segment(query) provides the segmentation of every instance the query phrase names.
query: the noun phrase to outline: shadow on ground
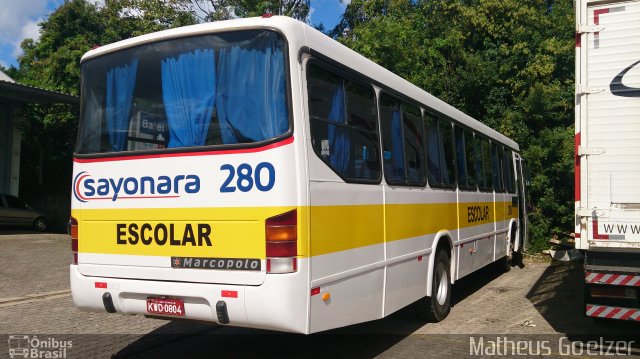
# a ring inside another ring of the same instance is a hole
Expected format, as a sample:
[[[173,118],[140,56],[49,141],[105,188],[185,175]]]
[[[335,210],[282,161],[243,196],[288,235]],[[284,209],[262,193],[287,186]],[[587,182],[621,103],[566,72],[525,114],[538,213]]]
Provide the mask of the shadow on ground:
[[[456,282],[453,287],[452,297],[451,299],[453,307],[468,297],[492,282],[503,274],[504,272],[501,267],[501,263],[496,262],[489,265],[464,277]]]
[[[583,284],[584,280],[582,267],[582,263],[570,262],[553,262],[545,271],[530,290],[527,297],[539,312],[556,331],[577,339],[583,336],[601,336],[615,338],[623,336],[635,335],[640,340],[640,323],[628,321],[618,321],[610,320],[596,321],[584,315]]]
[[[237,328],[220,327],[215,325],[174,322],[166,325],[136,340],[111,357],[114,358],[140,358],[144,357],[163,358],[212,358],[245,358],[249,357],[272,358],[320,357],[329,358],[372,358],[384,352],[395,345],[407,336],[399,334],[360,334],[332,331],[307,336],[303,335]]]
[[[187,357],[227,357],[238,358],[259,356],[263,358],[315,357],[332,358],[372,358],[388,351],[399,343],[405,341],[414,332],[426,324],[423,320],[416,319],[411,305],[383,319],[307,336],[258,330],[227,327],[182,321],[171,322],[132,342],[112,357],[117,358],[155,357],[164,358]],[[452,302],[454,306],[472,294],[490,283],[501,274],[497,266],[491,265],[457,282],[453,292]]]

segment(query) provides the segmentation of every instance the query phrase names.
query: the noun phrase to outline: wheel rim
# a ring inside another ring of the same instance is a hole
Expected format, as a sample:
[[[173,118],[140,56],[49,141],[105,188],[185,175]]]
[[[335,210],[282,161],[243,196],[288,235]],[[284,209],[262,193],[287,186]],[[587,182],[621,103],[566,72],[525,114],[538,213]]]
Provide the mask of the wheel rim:
[[[448,277],[447,272],[440,264],[438,267],[438,276],[437,274],[438,281],[437,288],[436,297],[438,304],[443,305],[446,301],[448,293]]]
[[[46,229],[46,221],[41,219],[39,220],[37,220],[35,225],[38,230],[42,230]]]

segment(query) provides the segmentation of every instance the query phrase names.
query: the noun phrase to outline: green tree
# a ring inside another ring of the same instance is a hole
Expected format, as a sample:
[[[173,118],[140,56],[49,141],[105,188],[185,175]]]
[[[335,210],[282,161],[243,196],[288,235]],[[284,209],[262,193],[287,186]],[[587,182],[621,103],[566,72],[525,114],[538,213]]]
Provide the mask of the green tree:
[[[18,80],[22,83],[78,95],[80,88],[80,69],[79,65],[81,56],[91,48],[151,32],[163,30],[172,27],[194,24],[195,20],[189,13],[172,8],[156,1],[134,0],[107,0],[104,6],[99,7],[85,0],[68,0],[41,23],[40,40],[27,39],[22,42],[23,55],[19,59]]]
[[[275,15],[282,15],[291,17],[303,21],[307,21],[310,7],[310,0],[200,0],[170,0],[171,6],[182,11],[187,11],[202,22],[206,22],[259,16],[269,13]]]
[[[25,39],[21,45],[24,54],[18,59],[19,68],[9,68],[8,73],[19,83],[75,95],[80,94],[80,60],[82,55],[92,48],[149,32],[195,23],[196,19],[188,12],[178,10],[157,1],[129,0],[107,0],[104,5],[99,7],[85,0],[68,0],[41,23],[40,39]],[[23,138],[21,172],[21,195],[36,204],[43,193],[55,198],[68,198],[72,169],[72,156],[77,128],[78,108],[61,104],[48,105],[29,105],[22,110],[21,123]],[[57,208],[49,211],[59,212]]]
[[[571,1],[517,0],[372,0],[352,0],[341,21],[330,34],[346,45],[499,131],[519,142],[527,164],[533,174],[530,190],[530,206],[531,234],[534,250],[541,249],[553,232],[572,232],[573,201],[572,197],[573,171],[573,10]]]

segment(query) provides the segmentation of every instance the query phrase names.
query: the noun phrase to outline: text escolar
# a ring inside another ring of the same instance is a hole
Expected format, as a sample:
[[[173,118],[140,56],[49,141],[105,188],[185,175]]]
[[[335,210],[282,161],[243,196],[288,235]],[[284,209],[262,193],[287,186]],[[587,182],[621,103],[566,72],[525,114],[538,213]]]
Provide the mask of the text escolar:
[[[153,225],[148,223],[144,223],[140,225],[134,223],[128,224],[119,222],[116,226],[116,236],[117,244],[122,245],[135,245],[139,244],[148,245],[154,243],[158,245],[181,246],[212,246],[210,236],[212,231],[210,225],[205,223],[191,224],[186,224],[183,230],[176,235],[176,229],[174,224],[167,225],[162,223]]]

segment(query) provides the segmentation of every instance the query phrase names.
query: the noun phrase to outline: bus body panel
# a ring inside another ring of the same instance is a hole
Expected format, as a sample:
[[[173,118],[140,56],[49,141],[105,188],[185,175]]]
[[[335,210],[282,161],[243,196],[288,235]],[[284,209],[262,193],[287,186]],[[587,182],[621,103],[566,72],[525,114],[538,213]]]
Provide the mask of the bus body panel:
[[[253,153],[216,154],[188,157],[153,158],[85,163],[75,163],[74,176],[73,216],[79,221],[79,271],[85,275],[159,280],[163,278],[170,280],[218,283],[261,284],[265,275],[265,252],[264,223],[265,219],[294,209],[298,203],[295,166],[291,166],[294,155],[293,142],[291,138],[276,147]],[[191,260],[192,269],[182,267],[178,270],[172,261],[177,258],[217,258],[216,263]],[[238,172],[241,167],[252,168],[254,185],[248,191],[241,191],[239,186],[249,187],[250,179],[241,179]],[[227,260],[259,260],[259,269],[248,266],[256,264],[228,265]],[[100,195],[100,187],[108,194]],[[258,190],[257,184],[268,190]]]
[[[78,308],[87,311],[104,312],[103,294],[110,293],[115,308],[118,313],[148,315],[146,304],[146,297],[157,297],[178,298],[184,300],[186,318],[212,322],[220,324],[216,311],[216,304],[221,301],[225,302],[229,319],[229,325],[244,327],[267,329],[307,334],[308,298],[297,289],[306,285],[308,276],[306,259],[300,259],[300,270],[292,274],[270,276],[259,286],[232,285],[184,282],[158,281],[104,277],[92,277],[81,274],[75,265],[70,265],[70,279],[73,303]],[[94,283],[103,283],[99,287]]]
[[[494,254],[496,234],[495,229],[494,205],[492,193],[485,193],[460,191],[458,195],[459,199],[458,206],[458,225],[459,229],[458,234],[459,238],[455,242],[460,256],[458,261],[459,265],[457,273],[457,280],[476,270],[494,261]]]

